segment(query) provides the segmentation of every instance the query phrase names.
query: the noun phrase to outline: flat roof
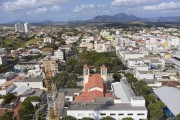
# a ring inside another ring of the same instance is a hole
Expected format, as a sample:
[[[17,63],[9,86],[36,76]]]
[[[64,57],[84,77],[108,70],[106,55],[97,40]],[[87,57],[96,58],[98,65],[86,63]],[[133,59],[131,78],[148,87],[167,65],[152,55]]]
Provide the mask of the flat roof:
[[[32,88],[27,90],[20,96],[25,97],[36,96],[40,97],[42,95],[43,91],[43,90],[36,88]]]
[[[60,94],[61,93],[65,93],[66,96],[74,96],[74,93],[78,93],[82,90],[78,88],[74,89],[59,89]]]
[[[40,77],[29,77],[21,80],[17,80],[14,82],[42,82],[44,78],[42,76]]]
[[[142,107],[133,106],[129,103],[112,104],[104,104],[88,103],[73,103],[69,106],[68,110],[78,110],[76,111],[80,110],[78,111],[85,110],[91,110],[89,111],[94,110],[98,110],[96,111],[101,110],[109,110],[113,111],[122,110],[122,111],[127,110],[140,110],[145,111],[146,109],[147,108],[140,106]]]
[[[175,116],[180,113],[180,90],[179,88],[164,86],[162,87],[161,87],[157,89],[154,90],[155,93],[162,101],[169,109]]]
[[[131,97],[135,96],[135,95],[132,89],[129,85],[128,83],[124,82],[124,80],[121,80],[121,82],[118,82],[112,83],[112,85],[114,93],[117,97],[117,98],[121,99],[122,102],[130,102],[131,101]]]

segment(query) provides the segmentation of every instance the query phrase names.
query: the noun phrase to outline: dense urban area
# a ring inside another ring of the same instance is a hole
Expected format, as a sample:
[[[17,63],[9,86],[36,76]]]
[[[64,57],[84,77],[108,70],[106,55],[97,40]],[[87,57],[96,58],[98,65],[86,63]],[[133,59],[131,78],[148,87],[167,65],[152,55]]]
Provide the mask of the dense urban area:
[[[32,25],[27,22],[25,23],[18,23],[12,26],[0,25],[0,120],[91,120],[180,120],[180,28],[175,26],[171,27],[146,26],[142,25],[117,26],[95,25],[61,25],[57,26],[53,25],[45,26]]]

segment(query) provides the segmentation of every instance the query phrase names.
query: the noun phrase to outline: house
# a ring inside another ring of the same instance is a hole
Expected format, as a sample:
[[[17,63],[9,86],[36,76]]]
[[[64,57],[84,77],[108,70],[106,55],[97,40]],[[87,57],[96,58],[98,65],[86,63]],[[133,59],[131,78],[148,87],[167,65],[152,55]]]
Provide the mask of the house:
[[[44,48],[43,47],[42,52],[43,55],[52,56],[53,52],[53,48]]]
[[[32,88],[46,89],[45,88],[43,83],[44,79],[42,76],[38,76],[40,77],[28,77],[24,79],[14,81],[14,85],[18,87],[25,86]]]
[[[38,62],[20,62],[14,66],[14,71],[17,72],[24,72],[25,69],[32,70],[36,69],[39,65],[40,67],[40,63]]]
[[[20,101],[22,102],[28,97],[39,97],[42,101],[44,99],[45,95],[44,91],[42,89],[36,88],[29,88],[31,89],[27,89],[24,93],[20,95]]]
[[[18,75],[17,74],[13,72],[8,72],[4,74],[0,74],[0,85],[4,84],[5,82],[14,78]]]

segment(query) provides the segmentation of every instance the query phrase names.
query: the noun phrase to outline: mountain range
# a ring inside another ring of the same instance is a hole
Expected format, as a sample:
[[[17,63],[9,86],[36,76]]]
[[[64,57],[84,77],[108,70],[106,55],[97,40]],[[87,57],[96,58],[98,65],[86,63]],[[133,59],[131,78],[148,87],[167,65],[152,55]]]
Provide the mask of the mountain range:
[[[107,15],[97,16],[92,19],[83,21],[81,20],[74,21],[62,22],[54,22],[49,20],[45,20],[40,22],[34,22],[28,21],[31,23],[37,25],[50,25],[69,24],[73,24],[90,23],[123,23],[140,22],[165,22],[176,23],[180,23],[180,16],[168,17],[149,18],[141,18],[134,15],[128,15],[124,13],[118,13],[120,14],[112,15],[113,16]],[[5,24],[12,24],[19,23],[17,22],[23,23],[23,21],[19,20],[15,21],[13,21]]]

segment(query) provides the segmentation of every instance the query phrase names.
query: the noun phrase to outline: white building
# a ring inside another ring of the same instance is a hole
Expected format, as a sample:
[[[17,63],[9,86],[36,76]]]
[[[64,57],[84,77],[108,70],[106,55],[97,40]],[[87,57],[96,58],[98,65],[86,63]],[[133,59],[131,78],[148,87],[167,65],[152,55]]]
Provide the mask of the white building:
[[[19,23],[15,24],[15,31],[18,32],[26,32],[26,33],[30,31],[30,27],[28,22],[27,22],[23,24],[21,23]]]
[[[137,79],[141,80],[145,79],[148,80],[152,80],[152,82],[155,78],[155,77],[154,73],[150,71],[140,70],[134,69],[134,74]]]
[[[24,32],[27,32],[25,33],[29,32],[30,28],[29,23],[27,22],[25,23],[24,24]]]
[[[94,38],[92,37],[84,37],[86,38],[82,38],[81,41],[83,43],[91,43],[89,42],[94,41]]]
[[[15,24],[15,31],[18,32],[24,32],[24,25],[20,23],[16,23],[18,24]]]
[[[54,56],[52,57],[59,59],[59,60],[63,60],[64,61],[65,60],[64,56],[65,58],[64,52],[60,49],[58,49],[58,50],[54,52]]]
[[[0,65],[5,64],[7,61],[7,57],[5,56],[0,56]]]
[[[44,43],[52,43],[53,41],[54,40],[50,37],[45,37],[43,40]]]
[[[112,93],[116,96],[116,100],[111,97],[96,97],[94,101],[92,102],[82,102],[84,103],[72,102],[71,104],[67,110],[67,115],[70,115],[76,117],[76,119],[81,119],[84,117],[88,117],[92,118],[96,120],[100,120],[103,117],[109,116],[115,119],[116,120],[122,120],[123,118],[130,117],[134,119],[134,120],[147,119],[147,110],[145,106],[145,99],[142,97],[135,96],[135,95],[130,86],[126,83],[127,81],[126,80],[120,82],[112,83]]]
[[[142,59],[136,58],[138,59],[128,59],[127,64],[128,68],[133,68],[137,66],[142,66],[144,63]]]
[[[45,89],[44,85],[43,84],[43,79],[44,81],[43,77],[28,77],[30,78],[26,78],[22,80],[18,80],[14,81],[14,84],[18,87],[23,86],[27,86],[33,88]]]

